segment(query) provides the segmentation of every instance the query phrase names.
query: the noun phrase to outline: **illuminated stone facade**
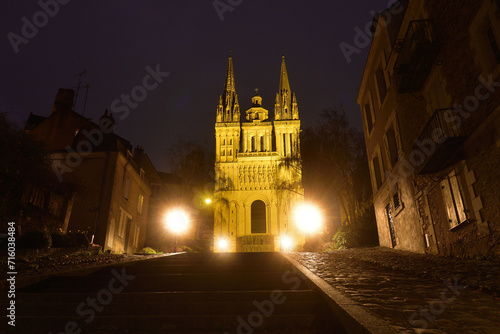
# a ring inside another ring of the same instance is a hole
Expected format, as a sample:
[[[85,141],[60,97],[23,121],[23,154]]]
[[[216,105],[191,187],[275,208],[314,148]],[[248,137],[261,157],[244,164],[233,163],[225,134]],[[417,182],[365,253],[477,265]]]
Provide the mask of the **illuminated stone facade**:
[[[270,121],[268,111],[262,107],[262,99],[257,92],[252,98],[252,107],[245,112],[243,121],[236,92],[232,59],[230,56],[228,66],[225,87],[218,104],[215,128],[216,142],[216,155],[215,168],[216,176],[214,222],[214,248],[215,252],[226,251],[280,251],[279,237],[288,236],[294,240],[294,246],[297,250],[304,244],[304,237],[298,233],[291,217],[291,211],[295,203],[303,200],[302,175],[301,170],[299,140],[300,124],[297,101],[290,88],[284,57],[282,59],[279,90],[276,96],[274,121]],[[227,250],[220,247],[219,240],[225,240],[228,245]]]

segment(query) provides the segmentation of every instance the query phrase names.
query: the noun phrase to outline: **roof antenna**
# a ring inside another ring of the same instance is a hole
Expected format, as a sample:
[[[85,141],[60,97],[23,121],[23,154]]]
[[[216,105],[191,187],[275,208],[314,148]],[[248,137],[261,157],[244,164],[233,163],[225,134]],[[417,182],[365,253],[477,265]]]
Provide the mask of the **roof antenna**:
[[[78,77],[78,83],[76,88],[76,92],[73,104],[72,111],[75,111],[76,106],[79,93],[81,86],[81,79],[82,75],[86,73],[86,70],[83,70],[83,71],[75,75],[76,76]]]
[[[83,107],[82,116],[84,116],[86,107],[88,94],[89,88],[90,87],[87,83],[86,85],[81,88],[85,88],[86,90],[85,98]]]

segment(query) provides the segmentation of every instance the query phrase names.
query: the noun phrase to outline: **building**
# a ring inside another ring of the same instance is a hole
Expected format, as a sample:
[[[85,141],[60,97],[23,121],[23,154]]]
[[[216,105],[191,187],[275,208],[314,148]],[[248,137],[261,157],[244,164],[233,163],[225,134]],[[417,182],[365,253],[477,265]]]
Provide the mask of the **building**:
[[[374,33],[357,100],[362,112],[380,245],[416,252],[460,256],[480,256],[500,254],[500,112],[499,76],[500,72],[500,5],[497,0],[459,1],[399,0],[385,11],[375,16],[372,28]]]
[[[269,113],[262,105],[262,99],[257,92],[252,98],[252,105],[243,115],[242,122],[238,97],[236,93],[232,58],[229,57],[225,86],[217,107],[215,128],[216,144],[216,153],[215,170],[216,174],[214,222],[214,251],[226,251],[221,246],[228,242],[228,251],[280,251],[279,238],[286,235],[293,238],[295,245],[299,248],[304,244],[304,238],[297,230],[291,218],[293,205],[303,199],[303,193],[299,142],[300,122],[296,95],[291,91],[284,57],[282,58],[279,88],[276,98],[274,112],[274,120],[269,120]]]
[[[141,148],[137,148],[135,154],[132,154],[132,146],[128,141],[113,132],[115,122],[112,115],[105,112],[97,124],[72,110],[74,90],[59,89],[52,112],[48,117],[30,115],[25,128],[43,141],[51,153],[49,157],[54,172],[61,184],[70,184],[73,191],[69,198],[61,198],[58,202],[52,193],[40,193],[38,189],[30,188],[26,190],[25,201],[34,205],[48,201],[59,207],[64,220],[60,229],[64,232],[85,232],[94,244],[102,246],[103,250],[119,253],[133,253],[141,250],[144,246],[149,201],[151,190],[149,178],[153,177],[156,172],[150,161]]]

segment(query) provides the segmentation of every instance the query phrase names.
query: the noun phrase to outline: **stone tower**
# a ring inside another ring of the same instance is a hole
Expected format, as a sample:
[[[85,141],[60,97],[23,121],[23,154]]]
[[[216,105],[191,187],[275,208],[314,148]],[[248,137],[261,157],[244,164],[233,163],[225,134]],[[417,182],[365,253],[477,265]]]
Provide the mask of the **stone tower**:
[[[280,238],[287,236],[293,240],[294,249],[300,249],[306,239],[297,230],[292,217],[292,211],[295,205],[303,200],[302,177],[299,140],[300,124],[296,95],[291,91],[284,56],[282,56],[279,89],[276,97],[273,121],[269,119],[269,113],[262,105],[262,99],[257,90],[251,101],[251,107],[246,111],[242,120],[236,91],[232,57],[229,57],[226,79],[223,92],[219,99],[215,126],[216,146],[215,172],[216,176],[214,211],[214,251],[236,251],[241,252],[280,251]]]

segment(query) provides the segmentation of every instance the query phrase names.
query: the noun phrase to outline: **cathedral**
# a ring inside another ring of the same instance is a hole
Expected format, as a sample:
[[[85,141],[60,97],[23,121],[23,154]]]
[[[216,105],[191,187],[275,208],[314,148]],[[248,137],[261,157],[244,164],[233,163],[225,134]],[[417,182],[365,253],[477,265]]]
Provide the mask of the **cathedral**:
[[[232,57],[229,57],[227,72],[224,88],[217,107],[215,128],[216,144],[215,174],[216,178],[214,210],[214,252],[268,252],[284,250],[300,250],[305,240],[304,236],[298,231],[292,215],[295,206],[303,201],[302,172],[299,141],[300,121],[296,96],[291,90],[285,63],[285,59],[282,55],[279,85],[274,108],[274,120],[270,119],[268,110],[262,107],[262,99],[257,90],[251,101],[251,107],[242,114],[236,92]]]

